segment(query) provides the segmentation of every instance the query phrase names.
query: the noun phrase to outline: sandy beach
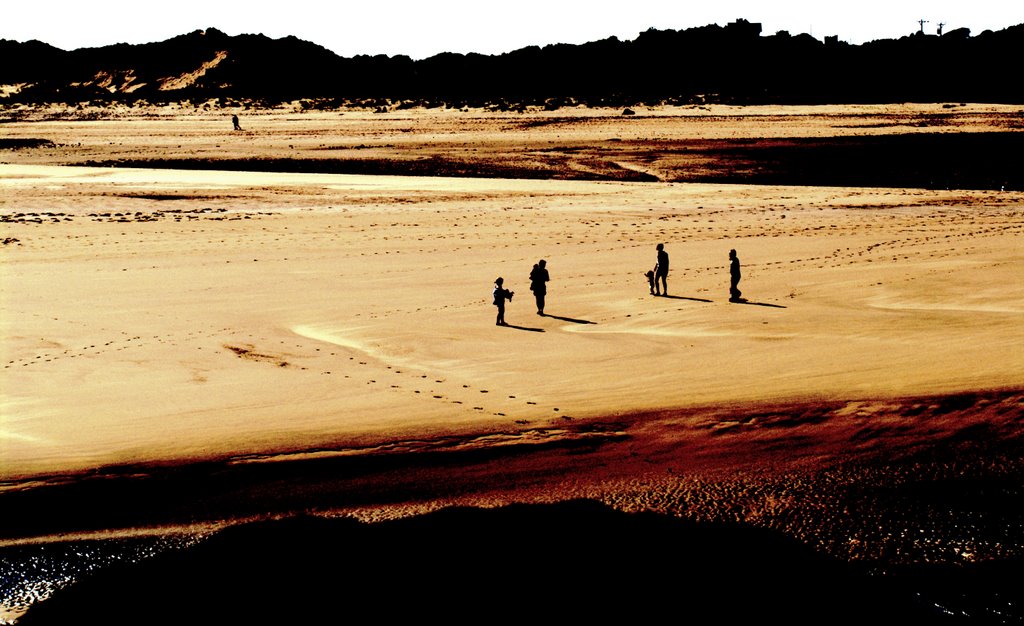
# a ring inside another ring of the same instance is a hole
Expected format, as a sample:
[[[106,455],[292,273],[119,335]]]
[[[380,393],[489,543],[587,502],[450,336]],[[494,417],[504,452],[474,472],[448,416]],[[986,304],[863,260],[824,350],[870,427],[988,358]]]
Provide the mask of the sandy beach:
[[[0,507],[0,545],[10,549],[60,540],[136,535],[147,529],[210,531],[227,523],[306,513],[371,521],[402,518],[455,505],[487,507],[591,499],[615,509],[770,529],[840,561],[883,566],[1013,561],[1024,552],[1024,521],[1012,503],[1021,491],[1024,393],[1024,192],[1016,179],[981,188],[905,185],[913,168],[859,172],[871,185],[800,183],[801,169],[721,161],[744,141],[781,142],[784,155],[839,138],[885,152],[894,136],[953,134],[1016,140],[1020,107],[893,105],[869,107],[727,107],[643,109],[630,118],[615,110],[570,109],[522,114],[437,110],[304,112],[290,109],[241,112],[242,132],[232,132],[228,112],[166,107],[85,110],[69,117],[26,108],[6,122],[0,161],[0,364]],[[653,267],[658,242],[670,253],[668,296],[652,296],[643,273]],[[537,315],[527,276],[541,258],[551,273],[544,316]],[[499,327],[490,293],[498,275],[515,294]],[[741,259],[743,302],[729,302],[729,250]],[[946,181],[985,181],[961,154]],[[8,599],[9,616],[21,614],[25,600]],[[982,502],[970,486],[987,485]]]

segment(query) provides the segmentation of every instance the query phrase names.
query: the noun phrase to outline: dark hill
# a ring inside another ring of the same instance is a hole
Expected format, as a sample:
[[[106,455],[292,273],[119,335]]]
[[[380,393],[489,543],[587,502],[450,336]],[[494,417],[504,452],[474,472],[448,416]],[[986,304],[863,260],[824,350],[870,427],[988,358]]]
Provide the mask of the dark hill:
[[[92,575],[32,608],[19,624],[60,624],[80,621],[116,624],[237,624],[270,620],[296,624],[340,623],[351,621],[477,623],[530,621],[654,623],[658,621],[734,624],[767,620],[790,624],[937,623],[938,612],[901,583],[869,575],[862,569],[822,557],[805,546],[771,532],[738,526],[702,525],[652,513],[625,514],[586,500],[550,505],[515,505],[497,509],[448,509],[408,519],[366,525],[349,519],[298,518],[233,527],[194,547]]]
[[[225,97],[277,101],[303,98],[408,100],[450,104],[576,102],[617,106],[642,102],[837,103],[919,101],[1024,103],[1024,85],[1008,69],[1024,55],[1024,24],[973,36],[964,28],[940,36],[919,34],[857,45],[782,32],[763,37],[760,25],[739,20],[724,26],[712,25],[678,31],[650,29],[629,42],[613,38],[577,45],[560,44],[526,48],[499,55],[443,53],[417,62],[405,56],[341,57],[321,46],[292,37],[272,39],[262,35],[229,36],[213,28],[159,42],[62,51],[42,43],[0,40],[0,84],[27,84],[11,101],[63,101],[141,99],[157,102],[193,98]]]

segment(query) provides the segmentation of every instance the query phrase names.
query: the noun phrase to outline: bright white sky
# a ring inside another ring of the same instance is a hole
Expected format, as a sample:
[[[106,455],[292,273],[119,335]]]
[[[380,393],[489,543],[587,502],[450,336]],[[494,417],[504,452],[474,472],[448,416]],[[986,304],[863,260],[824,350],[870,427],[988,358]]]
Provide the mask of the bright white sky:
[[[0,0],[0,38],[21,41],[37,39],[66,50],[120,43],[141,43],[157,41],[212,26],[230,35],[260,33],[275,38],[292,35],[321,45],[345,57],[360,54],[403,54],[419,59],[444,51],[496,54],[527,46],[557,43],[582,43],[615,36],[628,41],[649,28],[680,29],[711,24],[724,25],[739,18],[762,23],[764,36],[784,29],[793,34],[808,33],[819,39],[832,34],[851,44],[885,38],[897,38],[920,30],[919,20],[927,20],[923,31],[934,35],[941,22],[945,32],[966,26],[974,34],[1024,23],[1024,0],[712,0],[464,0],[168,0],[160,3],[131,0]]]

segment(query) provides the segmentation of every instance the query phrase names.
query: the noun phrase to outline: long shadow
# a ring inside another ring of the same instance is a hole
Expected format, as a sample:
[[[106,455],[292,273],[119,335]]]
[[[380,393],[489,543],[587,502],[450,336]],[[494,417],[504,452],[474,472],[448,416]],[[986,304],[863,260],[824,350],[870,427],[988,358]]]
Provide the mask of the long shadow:
[[[669,295],[656,295],[655,297],[684,300],[709,303],[713,302],[713,300],[699,298]]]
[[[554,319],[578,324],[595,324],[597,323],[592,321],[572,318],[548,314],[546,313],[542,316]]]
[[[758,306],[774,308],[780,308],[784,309],[788,307],[781,305],[767,303],[749,301],[745,299],[741,299],[737,300],[729,300],[730,303]]]
[[[544,329],[538,328],[525,327],[512,324],[506,324],[502,327],[508,328],[525,331],[536,332],[545,332]]]

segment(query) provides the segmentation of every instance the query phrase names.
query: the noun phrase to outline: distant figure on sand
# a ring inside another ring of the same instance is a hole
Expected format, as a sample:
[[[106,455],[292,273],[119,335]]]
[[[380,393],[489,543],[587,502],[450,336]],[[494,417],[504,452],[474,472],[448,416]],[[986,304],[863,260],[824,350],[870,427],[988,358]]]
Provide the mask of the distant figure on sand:
[[[735,302],[739,301],[741,298],[741,292],[738,288],[738,284],[741,278],[740,263],[734,248],[729,252],[730,266],[730,301]]]
[[[655,274],[654,283],[654,295],[667,295],[667,276],[669,272],[669,258],[668,254],[664,249],[664,244],[659,243],[656,247],[657,253],[657,262],[654,270]],[[659,281],[660,280],[661,288],[659,291]]]
[[[503,277],[498,277],[495,281],[493,293],[493,303],[497,308],[497,316],[496,325],[503,326],[507,325],[504,318],[505,310],[505,300],[511,301],[514,294],[515,293],[503,287]]]
[[[243,129],[241,129],[239,119],[237,115],[233,115],[232,118],[233,128],[235,131],[239,131]]]
[[[536,264],[533,267],[530,274],[530,288],[535,296],[537,307],[537,314],[543,316],[545,303],[546,289],[546,284],[549,280],[549,274],[546,268],[546,261],[542,259]]]

